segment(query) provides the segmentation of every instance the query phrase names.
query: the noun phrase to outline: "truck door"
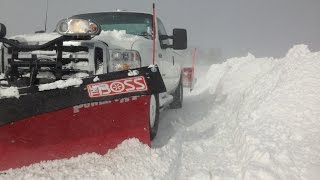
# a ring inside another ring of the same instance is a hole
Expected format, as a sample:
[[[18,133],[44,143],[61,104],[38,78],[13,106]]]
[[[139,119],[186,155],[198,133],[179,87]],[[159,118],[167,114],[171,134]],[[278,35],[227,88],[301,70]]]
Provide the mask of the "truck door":
[[[156,58],[163,78],[168,92],[172,92],[175,88],[179,82],[180,76],[180,65],[176,62],[175,61],[173,52],[172,48],[167,47],[171,44],[170,43],[169,39],[161,40],[159,38],[160,35],[167,35],[165,28],[163,24],[160,19],[157,19],[158,31],[158,35],[157,37],[158,41],[156,45]]]

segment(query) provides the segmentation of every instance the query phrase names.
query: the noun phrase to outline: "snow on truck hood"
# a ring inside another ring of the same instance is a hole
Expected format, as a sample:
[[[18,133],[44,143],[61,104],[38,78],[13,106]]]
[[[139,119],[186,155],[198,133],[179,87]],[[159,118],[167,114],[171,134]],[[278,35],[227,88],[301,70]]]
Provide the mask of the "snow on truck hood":
[[[93,38],[93,40],[99,40],[107,43],[111,49],[131,49],[134,43],[139,40],[140,41],[148,41],[148,40],[140,36],[133,35],[129,34],[126,34],[126,31],[122,30],[123,31],[112,30],[114,31],[102,31],[100,35]]]
[[[117,31],[119,30],[115,30],[111,31],[102,31],[100,35],[93,38],[92,40],[102,41],[108,44],[111,49],[131,49],[134,43],[139,40],[140,41],[148,41],[150,40],[144,38],[144,37],[128,34],[125,33],[127,32],[123,30]],[[37,34],[30,34],[18,35],[10,37],[12,39],[19,40],[17,41],[24,42],[28,42],[28,44],[33,44],[31,45],[38,44],[43,44],[56,38],[60,36],[62,36],[57,33],[41,33]],[[66,45],[70,44],[67,41]]]

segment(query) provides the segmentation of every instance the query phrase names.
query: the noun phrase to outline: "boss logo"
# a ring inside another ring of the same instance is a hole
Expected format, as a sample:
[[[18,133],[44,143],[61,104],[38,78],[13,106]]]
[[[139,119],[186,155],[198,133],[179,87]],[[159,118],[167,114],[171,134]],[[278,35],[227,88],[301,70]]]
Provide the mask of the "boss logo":
[[[109,81],[96,83],[87,85],[87,88],[89,97],[93,98],[107,96],[122,94],[133,92],[137,92],[146,91],[148,90],[147,85],[143,76],[139,76],[137,77],[128,78],[117,80]]]

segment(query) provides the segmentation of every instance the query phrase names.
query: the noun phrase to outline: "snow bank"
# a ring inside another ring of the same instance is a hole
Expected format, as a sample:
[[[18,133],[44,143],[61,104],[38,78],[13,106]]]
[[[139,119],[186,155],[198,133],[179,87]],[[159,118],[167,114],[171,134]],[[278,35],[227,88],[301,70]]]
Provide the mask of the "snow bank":
[[[186,143],[186,148],[183,153],[181,178],[191,177],[198,173],[190,173],[196,169],[200,172],[204,171],[214,179],[304,179],[310,179],[320,177],[320,95],[320,52],[311,53],[305,45],[300,45],[292,48],[283,59],[263,58],[256,58],[250,54],[246,57],[230,59],[220,65],[212,65],[207,76],[207,83],[199,89],[207,89],[208,93],[213,100],[212,108],[203,120],[188,128],[190,132],[206,137],[193,142]],[[197,153],[196,148],[200,149],[200,153]]]
[[[304,44],[292,48],[283,59],[265,58],[257,58],[250,54],[246,57],[228,59],[225,63],[212,65],[205,80],[199,80],[193,93],[185,99],[184,108],[180,110],[173,110],[163,113],[158,136],[153,142],[154,148],[151,149],[134,139],[125,141],[114,150],[109,151],[106,155],[88,154],[67,160],[45,162],[20,169],[8,171],[4,174],[0,175],[0,179],[167,179],[204,179],[291,179],[317,179],[320,175],[320,120],[320,52],[310,52]]]
[[[136,180],[155,179],[163,174],[163,170],[167,170],[168,164],[161,161],[161,157],[147,146],[141,143],[136,139],[131,139],[125,141],[116,148],[116,150],[110,150],[107,154],[103,156],[93,153],[89,154],[85,154],[81,156],[67,160],[60,160],[44,162],[32,165],[28,167],[24,167],[18,170],[11,170],[7,171],[2,176],[0,172],[0,179],[26,179],[24,180],[33,179],[97,179],[120,180]]]

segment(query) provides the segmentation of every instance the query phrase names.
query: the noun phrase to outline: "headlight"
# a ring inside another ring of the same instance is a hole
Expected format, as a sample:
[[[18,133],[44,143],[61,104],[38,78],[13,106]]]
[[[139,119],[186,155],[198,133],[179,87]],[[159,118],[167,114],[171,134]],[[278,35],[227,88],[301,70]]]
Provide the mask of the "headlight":
[[[137,68],[141,67],[141,58],[139,52],[132,50],[111,50],[110,54],[111,66],[111,71],[121,71],[130,69]]]
[[[59,34],[69,36],[84,36],[99,35],[101,31],[101,27],[97,24],[89,20],[79,19],[63,19],[65,20],[61,20],[57,25],[56,29]]]

